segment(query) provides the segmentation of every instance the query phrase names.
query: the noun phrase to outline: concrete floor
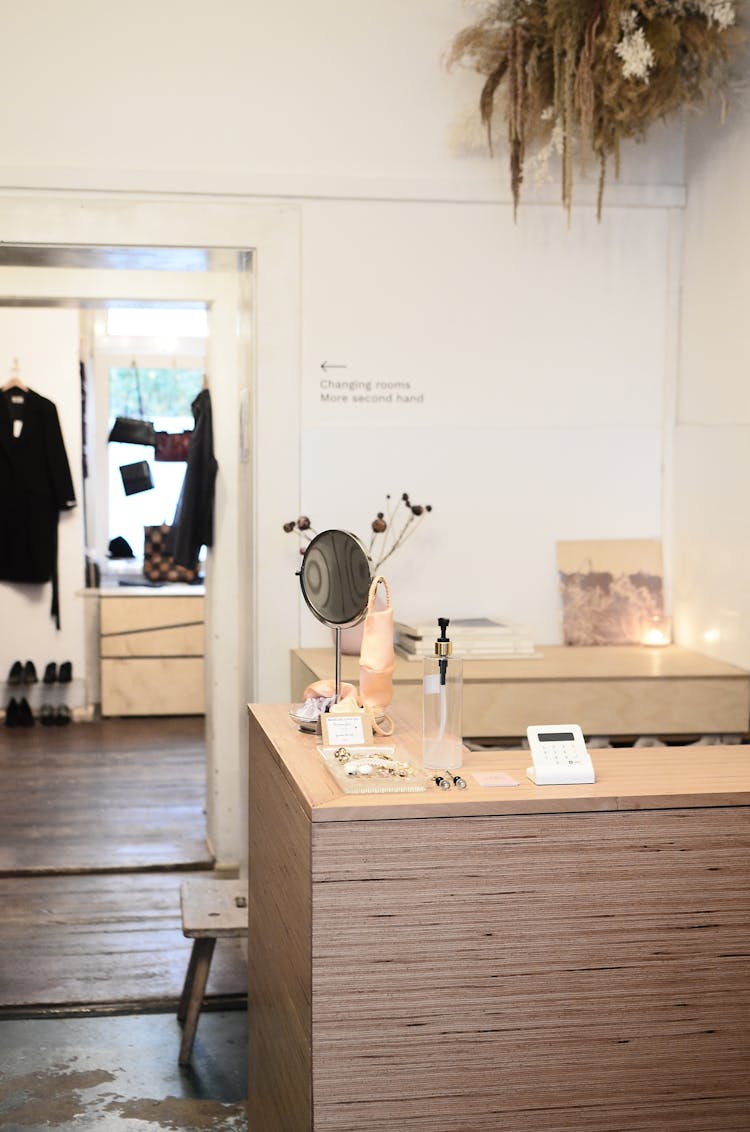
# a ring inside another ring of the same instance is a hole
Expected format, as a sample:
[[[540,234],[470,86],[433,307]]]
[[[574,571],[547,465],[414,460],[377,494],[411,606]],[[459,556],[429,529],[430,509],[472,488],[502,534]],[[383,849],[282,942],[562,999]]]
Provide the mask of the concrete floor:
[[[32,1018],[0,1020],[0,1128],[5,1132],[219,1132],[244,1132],[247,1128],[247,1011],[202,1011],[189,1067],[181,1071],[177,1063],[181,1031],[174,1014],[145,1014],[121,1016]]]

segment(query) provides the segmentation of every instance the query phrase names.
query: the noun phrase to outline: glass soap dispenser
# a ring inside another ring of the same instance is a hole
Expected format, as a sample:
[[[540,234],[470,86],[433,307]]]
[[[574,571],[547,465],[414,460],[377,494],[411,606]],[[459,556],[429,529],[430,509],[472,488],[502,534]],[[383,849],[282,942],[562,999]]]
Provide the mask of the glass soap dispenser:
[[[452,644],[447,635],[448,619],[438,618],[440,633],[435,644],[435,655],[424,658],[423,681],[423,763],[426,768],[452,770],[459,768],[462,764],[463,747],[462,726],[462,687],[463,675],[461,658],[452,656]]]

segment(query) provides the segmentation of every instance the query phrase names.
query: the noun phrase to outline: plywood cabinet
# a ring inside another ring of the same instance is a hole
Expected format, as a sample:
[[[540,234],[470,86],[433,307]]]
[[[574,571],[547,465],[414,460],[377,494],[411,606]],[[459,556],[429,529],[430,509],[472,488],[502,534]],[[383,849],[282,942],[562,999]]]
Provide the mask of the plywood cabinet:
[[[554,724],[563,719],[578,721],[587,736],[601,735],[628,738],[644,735],[681,736],[724,734],[746,735],[750,724],[750,671],[675,645],[659,648],[640,646],[573,647],[544,645],[536,659],[464,659],[463,704],[465,737],[481,739],[525,737],[528,724]],[[292,652],[292,699],[299,702],[308,683],[334,675],[333,650],[297,649]],[[394,704],[421,708],[422,663],[398,657],[394,673]],[[342,657],[342,678],[357,684],[359,678],[358,657]]]
[[[103,716],[154,715],[199,715],[205,712],[204,676],[204,595],[183,592],[165,595],[139,591],[135,593],[101,595],[100,624],[101,709]]]
[[[294,730],[286,705],[254,705],[250,710],[248,861],[249,1126],[252,1132],[554,1132],[662,1130],[677,1132],[746,1132],[749,1126],[750,964],[746,930],[750,919],[750,770],[746,745],[593,751],[597,782],[589,785],[536,787],[526,779],[527,751],[465,752],[463,790],[351,795],[342,793],[316,750],[318,738]],[[422,750],[416,712],[394,712],[395,740],[401,756],[418,764]],[[504,771],[517,785],[511,788],[481,786],[475,774]]]

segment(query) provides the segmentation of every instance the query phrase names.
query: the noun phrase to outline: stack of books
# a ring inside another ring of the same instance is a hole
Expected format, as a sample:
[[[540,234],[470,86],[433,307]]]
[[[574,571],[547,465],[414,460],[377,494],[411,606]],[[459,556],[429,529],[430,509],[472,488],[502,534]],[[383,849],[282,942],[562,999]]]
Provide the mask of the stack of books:
[[[538,655],[528,629],[524,626],[485,617],[450,620],[447,634],[452,643],[454,655],[477,659],[514,658],[534,657]],[[437,620],[409,622],[395,622],[394,646],[397,653],[409,659],[418,659],[435,654],[435,642],[439,634]]]

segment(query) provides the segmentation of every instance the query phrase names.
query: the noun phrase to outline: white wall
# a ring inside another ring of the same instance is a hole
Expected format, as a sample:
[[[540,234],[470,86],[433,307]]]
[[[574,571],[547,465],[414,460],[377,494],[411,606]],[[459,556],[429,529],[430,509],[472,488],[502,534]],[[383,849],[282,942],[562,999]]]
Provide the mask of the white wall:
[[[750,667],[750,509],[747,505],[747,486],[750,482],[750,339],[747,316],[750,293],[750,214],[746,203],[750,176],[750,105],[741,97],[736,100],[727,124],[719,129],[715,118],[701,118],[690,131],[681,332],[681,365],[675,452],[675,628],[681,642],[744,667]]]
[[[82,678],[85,670],[85,652],[82,601],[76,594],[84,585],[83,554],[83,528],[78,313],[74,310],[56,310],[0,308],[0,385],[9,377],[14,357],[18,359],[21,378],[26,385],[56,404],[78,503],[74,510],[61,513],[58,528],[59,547],[58,562],[61,628],[58,632],[50,615],[51,585],[0,584],[0,681],[4,681],[11,665],[17,659],[34,661],[40,681],[47,662],[71,660],[74,678]]]
[[[433,505],[434,511],[411,542],[387,564],[397,617],[464,616],[494,613],[529,624],[538,643],[560,641],[555,540],[660,536],[663,390],[670,326],[668,212],[612,209],[598,226],[592,214],[578,214],[569,230],[557,211],[537,210],[514,226],[509,208],[491,206],[341,203],[304,205],[301,507],[318,528],[344,526],[367,538],[369,523],[389,492]],[[423,403],[385,404],[323,402],[329,381],[354,382],[407,382]],[[318,632],[310,614],[303,614],[303,640]],[[324,360],[347,365],[346,370],[320,370]],[[297,540],[290,535],[290,562],[296,565]],[[295,515],[291,502],[278,519]]]
[[[480,81],[471,71],[445,72],[444,55],[454,35],[473,15],[462,0],[239,0],[108,0],[38,0],[28,5],[2,0],[5,51],[0,84],[6,95],[0,102],[0,179],[10,187],[224,193],[276,196],[509,199],[505,161],[490,162],[484,153],[461,155],[455,145],[456,126],[475,105]],[[630,203],[642,200],[645,185],[656,199],[682,184],[682,138],[679,130],[660,131],[653,145],[625,147],[621,173],[621,193]],[[596,167],[588,179],[596,193]]]

